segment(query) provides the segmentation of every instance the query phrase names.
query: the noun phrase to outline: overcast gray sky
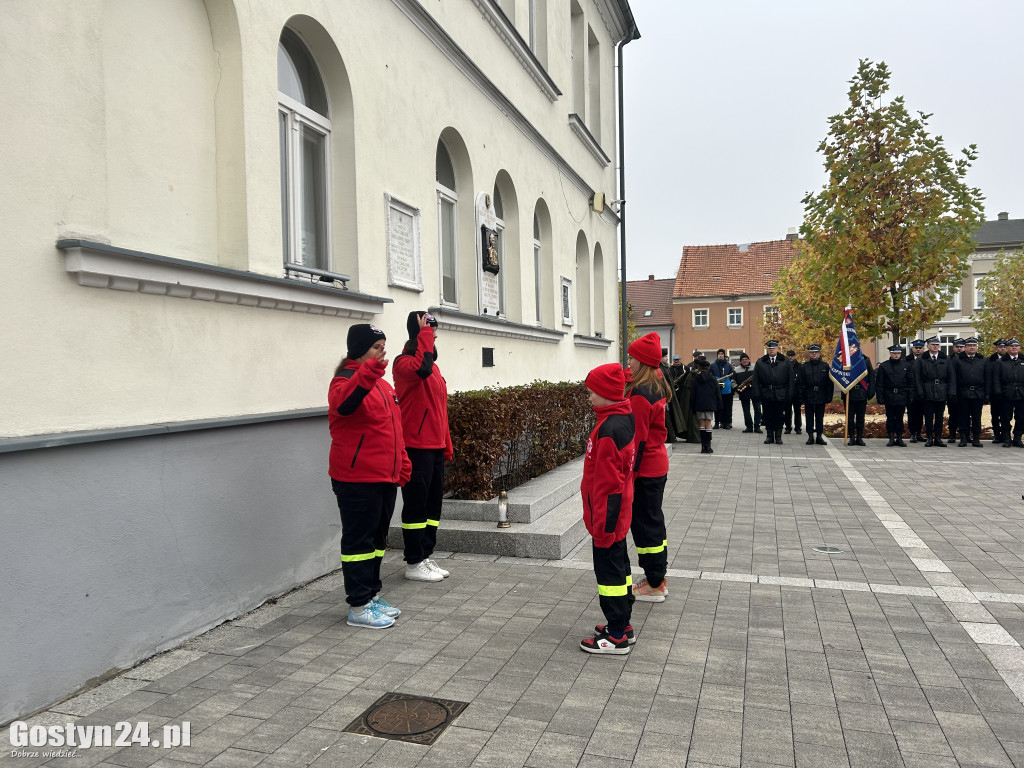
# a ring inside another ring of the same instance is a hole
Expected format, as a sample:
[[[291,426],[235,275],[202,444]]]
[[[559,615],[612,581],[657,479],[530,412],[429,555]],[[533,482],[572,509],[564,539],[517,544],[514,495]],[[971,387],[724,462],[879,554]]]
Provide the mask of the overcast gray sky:
[[[683,245],[738,243],[779,239],[802,222],[802,196],[822,186],[825,177],[816,147],[826,134],[828,117],[846,109],[848,84],[861,58],[887,62],[892,73],[890,94],[904,96],[909,110],[933,113],[928,126],[954,155],[973,142],[980,153],[967,181],[983,190],[987,220],[1006,210],[1012,218],[1024,218],[1024,0],[709,0],[630,0],[642,37],[624,49],[628,279],[675,277]]]

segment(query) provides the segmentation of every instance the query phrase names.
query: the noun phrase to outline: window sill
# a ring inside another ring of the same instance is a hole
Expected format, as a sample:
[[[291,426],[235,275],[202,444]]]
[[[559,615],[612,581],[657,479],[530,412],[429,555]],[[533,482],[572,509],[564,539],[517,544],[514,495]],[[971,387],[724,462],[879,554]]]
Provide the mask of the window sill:
[[[566,334],[566,332],[513,322],[499,317],[472,315],[448,308],[440,307],[432,307],[428,310],[437,318],[439,330],[443,330],[497,337],[526,340],[545,343],[559,343]]]
[[[708,330],[710,326],[692,326],[693,331],[694,330]]]
[[[730,329],[742,329],[743,325],[741,324],[739,325],[728,325],[727,328]]]
[[[580,139],[586,148],[603,167],[607,167],[611,162],[610,158],[606,155],[595,138],[589,130],[580,116],[575,113],[573,113],[568,116],[569,126]]]
[[[56,248],[64,252],[66,270],[75,275],[78,283],[84,286],[168,296],[237,305],[368,320],[382,313],[385,304],[394,300],[290,279],[274,277],[136,251],[84,240],[63,239],[57,241]]]
[[[607,338],[591,336],[580,334],[574,334],[574,343],[576,347],[584,347],[606,349],[610,347],[612,340]]]

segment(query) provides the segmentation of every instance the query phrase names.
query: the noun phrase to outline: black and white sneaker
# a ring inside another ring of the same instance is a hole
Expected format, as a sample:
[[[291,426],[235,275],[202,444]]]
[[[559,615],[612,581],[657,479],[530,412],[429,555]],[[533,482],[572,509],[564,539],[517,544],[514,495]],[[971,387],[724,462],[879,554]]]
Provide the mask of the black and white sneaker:
[[[631,649],[628,639],[625,635],[617,640],[606,634],[598,634],[591,638],[586,638],[580,642],[580,647],[583,651],[594,654],[619,655],[628,655]]]

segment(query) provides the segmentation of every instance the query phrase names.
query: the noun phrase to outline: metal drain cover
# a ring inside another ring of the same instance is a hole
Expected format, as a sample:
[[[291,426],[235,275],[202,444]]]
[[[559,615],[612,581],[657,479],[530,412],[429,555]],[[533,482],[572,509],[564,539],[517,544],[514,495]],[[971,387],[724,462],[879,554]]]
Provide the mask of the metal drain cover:
[[[466,707],[469,703],[389,692],[383,695],[343,730],[348,732],[426,745],[431,745]]]
[[[817,546],[812,548],[813,551],[826,554],[834,554],[841,553],[845,550],[835,547],[831,546]]]

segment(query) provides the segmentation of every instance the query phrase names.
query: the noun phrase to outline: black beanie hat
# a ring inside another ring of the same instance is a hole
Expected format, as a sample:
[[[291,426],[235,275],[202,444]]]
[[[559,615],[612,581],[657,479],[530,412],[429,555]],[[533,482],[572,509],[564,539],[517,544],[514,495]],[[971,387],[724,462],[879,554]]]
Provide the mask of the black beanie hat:
[[[409,313],[407,320],[407,328],[409,340],[417,338],[420,329],[418,321],[420,316],[425,313],[414,311]]]
[[[384,332],[376,326],[369,324],[357,324],[349,327],[347,338],[347,357],[354,360],[361,357],[378,341],[386,338]]]

